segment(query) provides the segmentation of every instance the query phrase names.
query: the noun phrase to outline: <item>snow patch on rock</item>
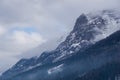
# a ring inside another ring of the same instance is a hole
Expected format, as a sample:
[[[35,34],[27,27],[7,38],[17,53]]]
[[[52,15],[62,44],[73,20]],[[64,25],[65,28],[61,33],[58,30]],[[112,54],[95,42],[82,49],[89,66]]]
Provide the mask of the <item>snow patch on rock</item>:
[[[64,64],[61,64],[48,70],[48,74],[51,75],[49,74],[57,73],[62,71],[62,68]]]

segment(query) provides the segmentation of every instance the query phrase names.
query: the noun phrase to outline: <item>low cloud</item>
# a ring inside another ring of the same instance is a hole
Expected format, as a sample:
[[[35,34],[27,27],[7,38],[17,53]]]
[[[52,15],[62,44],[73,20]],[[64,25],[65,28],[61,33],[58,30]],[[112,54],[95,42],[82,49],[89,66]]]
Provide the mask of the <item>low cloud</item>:
[[[40,45],[46,41],[39,33],[35,32],[28,33],[28,32],[18,30],[14,30],[16,31],[8,32],[4,33],[4,35],[1,35],[0,38],[0,62],[1,60],[0,65],[0,70],[1,72],[8,68],[21,58],[16,57],[21,54],[21,53],[33,48],[38,46],[39,45]]]
[[[6,29],[1,26],[0,27],[0,36],[6,33]]]

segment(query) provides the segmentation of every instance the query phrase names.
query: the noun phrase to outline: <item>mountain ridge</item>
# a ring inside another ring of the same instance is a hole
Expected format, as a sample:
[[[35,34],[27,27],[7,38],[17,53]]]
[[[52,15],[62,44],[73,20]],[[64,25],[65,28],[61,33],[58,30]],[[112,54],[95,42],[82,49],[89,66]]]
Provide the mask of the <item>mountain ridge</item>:
[[[84,14],[80,15],[78,19],[76,21],[75,25],[73,29],[67,37],[66,40],[61,43],[55,50],[48,52],[43,52],[40,57],[35,57],[28,59],[23,59],[21,60],[17,63],[10,69],[4,73],[3,73],[2,77],[8,78],[15,75],[23,72],[27,70],[29,70],[35,67],[47,64],[59,62],[60,61],[68,58],[72,56],[76,53],[81,50],[83,51],[88,48],[89,48],[89,46],[93,45],[97,42],[107,37],[112,34],[118,30],[120,30],[120,18],[115,14],[113,13],[116,11],[110,11],[112,12],[105,10],[107,11],[102,11],[101,14],[93,15],[92,16],[89,14]],[[109,29],[113,29],[112,31]]]
[[[77,78],[77,76],[84,75],[82,74],[87,74],[89,72],[94,69],[99,69],[100,67],[112,62],[119,62],[120,53],[119,55],[120,49],[119,50],[120,44],[120,31],[118,31],[116,32],[110,36],[105,39],[104,39],[87,49],[83,52],[79,52],[77,53],[81,53],[83,55],[78,54],[74,54],[76,55],[69,57],[71,58],[65,59],[65,60],[54,63],[41,66],[39,66],[35,68],[25,72],[19,74],[15,76],[10,79],[7,80],[34,80],[32,79],[37,80],[67,80],[65,79],[69,80],[73,80]],[[101,46],[98,45],[101,44],[105,44]],[[103,49],[107,48],[109,49],[105,50]],[[29,76],[33,76],[34,77],[30,77],[29,79]],[[109,44],[110,42],[111,46],[107,44]],[[72,74],[74,76],[69,76]],[[36,75],[34,76],[32,75]],[[98,46],[100,47],[97,47]],[[82,53],[85,53],[83,54]]]

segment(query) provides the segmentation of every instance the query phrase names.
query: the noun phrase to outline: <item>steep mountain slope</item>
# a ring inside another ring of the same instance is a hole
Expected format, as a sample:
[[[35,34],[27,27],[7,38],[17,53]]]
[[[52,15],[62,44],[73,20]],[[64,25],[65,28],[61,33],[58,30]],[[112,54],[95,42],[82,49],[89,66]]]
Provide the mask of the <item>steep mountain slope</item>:
[[[120,62],[113,62],[109,63],[97,69],[95,69],[84,75],[76,78],[75,80],[119,80],[120,78]]]
[[[15,76],[11,77],[11,79],[6,79],[9,80],[76,80],[81,80],[80,78],[85,75],[94,70],[100,69],[100,71],[102,71],[101,68],[105,66],[105,68],[103,68],[103,72],[105,69],[107,72],[106,65],[108,64],[112,64],[114,65],[109,67],[108,70],[112,70],[112,68],[114,72],[112,73],[118,73],[120,69],[119,64],[120,66],[120,31],[118,31],[116,32],[110,36],[103,40],[98,42],[95,44],[89,47],[89,48],[82,52],[80,51],[76,54],[75,55],[63,60],[59,61],[55,63],[48,64],[40,66],[37,67],[28,71],[26,71]],[[91,80],[101,80],[104,78],[97,79],[99,78],[95,78]],[[103,76],[106,76],[104,73]],[[88,80],[86,79],[81,79],[84,80]],[[107,80],[106,78],[103,80]],[[103,73],[101,72],[100,72],[101,74]],[[110,76],[112,74],[111,72]],[[76,77],[80,76],[79,77],[79,78]],[[96,74],[97,76],[97,71]],[[116,63],[118,64],[115,64]]]
[[[81,51],[82,52],[100,40],[104,39],[105,38],[115,32],[119,30],[120,30],[120,13],[116,11],[110,10],[104,10],[106,11],[96,12],[98,13],[83,14],[77,19],[74,27],[70,34],[66,37],[66,40],[59,45],[56,49],[50,52],[43,52],[41,56],[37,57],[35,57],[28,59],[22,59],[11,68],[4,73],[3,72],[2,78],[4,79],[9,78],[16,75],[21,73],[24,72],[28,71],[39,66],[43,66],[48,64],[52,64],[58,62],[59,62],[68,58],[72,56]],[[80,56],[82,54],[81,52]]]

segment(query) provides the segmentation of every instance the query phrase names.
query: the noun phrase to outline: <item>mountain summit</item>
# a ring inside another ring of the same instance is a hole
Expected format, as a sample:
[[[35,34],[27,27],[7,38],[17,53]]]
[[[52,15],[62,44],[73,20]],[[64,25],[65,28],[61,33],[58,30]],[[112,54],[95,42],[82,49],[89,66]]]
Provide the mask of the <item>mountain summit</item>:
[[[120,30],[120,13],[118,11],[112,10],[103,10],[105,11],[100,11],[96,13],[83,14],[79,16],[72,31],[70,33],[66,38],[66,40],[61,43],[56,49],[50,52],[44,52],[38,57],[33,57],[29,59],[22,59],[11,68],[2,74],[1,79],[4,80],[9,79],[15,76],[23,73],[40,67],[40,66],[44,66],[49,64],[50,65],[60,62],[62,63],[62,61],[69,59],[73,56],[78,55],[76,54],[82,55],[84,54],[86,50],[90,48],[90,47],[94,45],[101,40],[105,39],[106,38],[115,32]],[[60,65],[56,67],[59,68],[60,68],[64,65]],[[50,70],[49,73],[50,74],[52,70]],[[15,80],[19,80],[17,79],[12,79]],[[47,79],[42,79],[45,80]],[[38,80],[37,78],[36,80]],[[53,70],[54,72],[54,69]]]

